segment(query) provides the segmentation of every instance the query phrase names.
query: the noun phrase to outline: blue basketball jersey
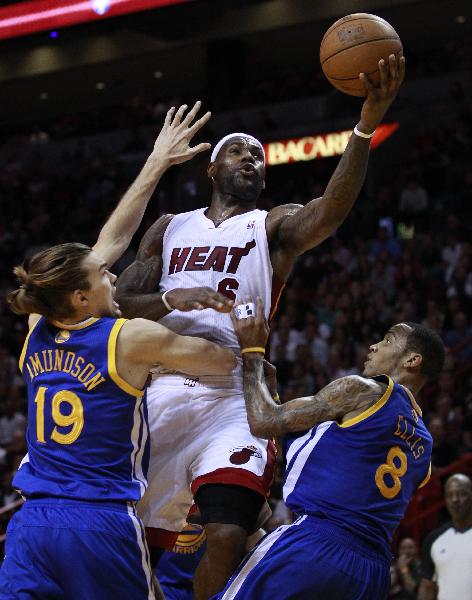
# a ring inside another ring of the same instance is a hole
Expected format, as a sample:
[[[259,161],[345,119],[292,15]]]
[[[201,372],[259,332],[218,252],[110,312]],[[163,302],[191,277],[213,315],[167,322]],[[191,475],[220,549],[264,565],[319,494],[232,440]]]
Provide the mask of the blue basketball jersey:
[[[149,448],[146,404],[143,391],[136,389],[123,380],[117,372],[115,359],[117,336],[126,319],[92,318],[80,324],[60,329],[42,317],[27,336],[20,360],[20,367],[26,383],[28,394],[27,454],[13,480],[13,485],[26,497],[44,496],[93,501],[105,500],[139,501],[147,486],[146,474]]]
[[[432,439],[421,418],[421,410],[408,390],[385,376],[374,378],[388,384],[386,392],[376,403],[364,412],[342,424],[332,421],[322,423],[303,434],[288,437],[285,441],[287,464],[283,491],[285,500],[289,508],[299,515],[305,514],[326,519],[387,552],[394,532],[404,514],[412,494],[429,480]]]

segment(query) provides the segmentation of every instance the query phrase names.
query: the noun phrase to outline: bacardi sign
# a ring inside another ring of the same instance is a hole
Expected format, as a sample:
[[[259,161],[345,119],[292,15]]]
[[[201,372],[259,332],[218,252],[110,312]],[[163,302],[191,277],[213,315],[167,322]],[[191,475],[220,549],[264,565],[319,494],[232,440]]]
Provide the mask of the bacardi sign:
[[[330,133],[318,134],[305,136],[301,138],[295,138],[271,142],[264,145],[266,156],[266,164],[270,166],[302,161],[306,161],[340,155],[343,153],[352,134],[352,129]],[[399,123],[392,123],[390,124],[382,124],[376,130],[371,142],[371,148],[375,148],[384,141],[399,127]]]

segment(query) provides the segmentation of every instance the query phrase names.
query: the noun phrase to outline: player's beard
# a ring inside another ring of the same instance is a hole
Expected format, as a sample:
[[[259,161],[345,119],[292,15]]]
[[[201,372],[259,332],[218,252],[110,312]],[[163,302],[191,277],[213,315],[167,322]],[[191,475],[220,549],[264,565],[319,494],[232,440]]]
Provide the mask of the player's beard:
[[[232,196],[244,203],[250,204],[256,202],[262,192],[263,186],[263,178],[257,173],[252,177],[246,177],[238,170],[225,174],[219,182],[219,189],[223,194]]]

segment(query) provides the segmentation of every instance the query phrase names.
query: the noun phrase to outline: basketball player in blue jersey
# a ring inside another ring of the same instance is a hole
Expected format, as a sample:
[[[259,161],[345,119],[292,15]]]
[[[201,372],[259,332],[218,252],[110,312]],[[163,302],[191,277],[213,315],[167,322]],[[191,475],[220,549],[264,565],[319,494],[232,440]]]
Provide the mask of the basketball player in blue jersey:
[[[27,500],[11,520],[7,531],[6,556],[0,572],[0,596],[1,600],[21,598],[114,599],[154,599],[144,529],[133,507],[147,488],[148,435],[147,411],[143,390],[151,365],[160,364],[172,369],[181,369],[193,376],[201,374],[227,374],[236,366],[233,352],[205,340],[180,336],[157,324],[143,319],[128,321],[120,318],[119,306],[114,300],[116,278],[108,268],[127,246],[138,224],[151,193],[160,161],[179,160],[196,152],[187,145],[199,123],[190,124],[198,109],[197,105],[181,122],[184,106],[174,115],[170,110],[156,145],[158,152],[135,184],[139,189],[125,196],[103,229],[94,248],[75,243],[56,246],[35,254],[26,267],[18,266],[15,271],[21,286],[7,297],[12,309],[19,314],[36,314],[21,353],[20,364],[28,395],[27,453],[12,483]]]
[[[366,93],[359,120],[322,197],[314,199],[305,205],[287,204],[275,207],[268,212],[257,209],[257,201],[265,185],[265,156],[262,142],[247,134],[233,133],[220,140],[213,150],[207,172],[213,186],[210,205],[186,213],[164,215],[153,224],[143,238],[135,262],[121,275],[118,287],[120,304],[126,316],[159,319],[176,332],[205,337],[238,351],[238,345],[229,316],[236,295],[263,298],[267,317],[274,314],[279,296],[298,257],[321,243],[340,227],[356,200],[363,185],[368,161],[370,140],[400,88],[405,72],[405,60],[391,55],[388,61],[379,61],[379,87],[374,86],[365,74],[360,74]],[[222,589],[244,555],[247,537],[255,529],[267,496],[274,461],[272,443],[251,434],[247,423],[243,393],[242,372],[240,368],[230,378],[201,380],[195,388],[189,388],[186,375],[156,372],[148,392],[150,429],[154,448],[151,452],[148,491],[139,506],[152,546],[171,547],[183,525],[193,499],[199,507],[207,537],[207,550],[195,574],[195,595],[197,600],[206,600]],[[180,411],[175,401],[184,393],[196,417],[189,421],[188,410]],[[165,448],[171,448],[177,460],[169,461]],[[217,308],[215,313],[199,312],[206,308]],[[167,417],[172,410],[172,424]]]
[[[436,333],[416,323],[400,323],[392,327],[381,341],[371,345],[362,376],[347,376],[332,382],[314,396],[296,399],[279,406],[273,401],[264,381],[264,349],[269,330],[264,318],[262,302],[258,298],[256,318],[240,311],[240,320],[233,319],[244,362],[244,390],[249,424],[255,435],[265,437],[286,435],[285,446],[287,463],[283,493],[285,502],[298,518],[293,524],[280,527],[265,537],[246,558],[218,598],[226,600],[289,600],[379,600],[387,598],[389,587],[390,541],[414,492],[429,480],[432,440],[422,420],[420,408],[414,398],[426,381],[437,376],[443,367],[444,345]]]

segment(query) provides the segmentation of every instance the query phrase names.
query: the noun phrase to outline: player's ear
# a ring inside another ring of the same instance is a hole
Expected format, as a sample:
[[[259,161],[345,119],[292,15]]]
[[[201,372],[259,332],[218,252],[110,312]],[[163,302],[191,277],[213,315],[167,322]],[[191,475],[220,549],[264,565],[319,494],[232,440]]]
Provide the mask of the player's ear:
[[[210,162],[207,168],[207,177],[213,180],[216,173],[216,166],[214,162]]]
[[[412,353],[408,353],[403,362],[403,367],[408,368],[418,368],[422,365],[423,359],[422,355],[421,354],[410,352]]]
[[[72,306],[74,310],[80,310],[85,308],[89,305],[89,300],[87,294],[82,290],[78,289],[73,291],[70,295],[70,301]]]

